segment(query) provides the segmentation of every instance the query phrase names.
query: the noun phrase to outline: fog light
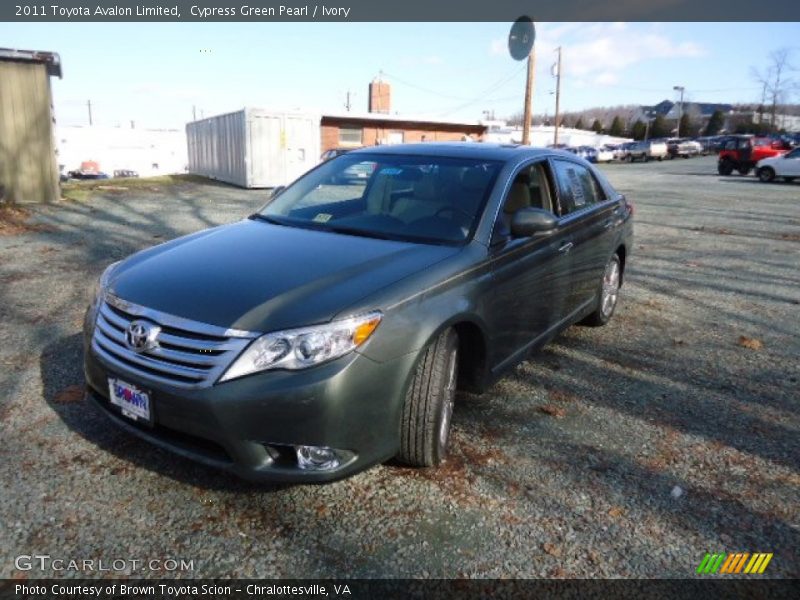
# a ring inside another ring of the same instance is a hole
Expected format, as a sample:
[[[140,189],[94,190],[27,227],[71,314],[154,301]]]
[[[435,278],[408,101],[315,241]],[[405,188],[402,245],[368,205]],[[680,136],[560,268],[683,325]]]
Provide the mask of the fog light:
[[[326,447],[306,446],[297,446],[296,449],[298,466],[302,469],[307,470],[332,470],[339,466],[340,461],[335,450]]]

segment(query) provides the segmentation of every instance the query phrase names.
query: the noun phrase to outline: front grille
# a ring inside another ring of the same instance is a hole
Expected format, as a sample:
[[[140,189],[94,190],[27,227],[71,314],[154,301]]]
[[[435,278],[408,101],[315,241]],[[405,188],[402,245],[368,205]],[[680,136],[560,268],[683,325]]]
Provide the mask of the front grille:
[[[97,317],[92,343],[94,352],[112,366],[150,380],[177,387],[192,388],[210,386],[217,380],[236,357],[258,333],[224,328],[188,320],[136,305],[109,294],[101,304]],[[126,333],[131,323],[140,319],[160,327],[155,346],[141,352],[134,351],[126,342]]]
[[[88,388],[92,398],[101,409],[114,416],[128,428],[131,428],[143,433],[145,437],[152,437],[173,447],[177,447],[203,459],[223,465],[229,464],[234,461],[223,446],[211,440],[176,430],[157,423],[148,426],[121,416],[118,408],[110,403],[108,399],[93,389]]]

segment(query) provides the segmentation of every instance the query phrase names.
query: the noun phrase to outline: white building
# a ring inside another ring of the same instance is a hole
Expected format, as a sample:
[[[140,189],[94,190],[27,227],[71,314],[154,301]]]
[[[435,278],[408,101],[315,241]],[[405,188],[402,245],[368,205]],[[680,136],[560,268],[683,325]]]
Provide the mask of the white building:
[[[186,135],[183,130],[165,130],[135,129],[108,127],[57,126],[55,130],[57,154],[57,161],[63,173],[80,168],[81,163],[85,161],[98,162],[100,170],[111,176],[115,170],[135,170],[143,177],[186,172],[188,161]]]
[[[775,114],[775,125],[778,130],[784,130],[788,132],[800,132],[800,116],[780,114]],[[771,122],[771,115],[767,109],[763,114],[763,120],[766,124]],[[758,112],[753,112],[753,123],[759,123],[762,117]]]
[[[631,141],[631,138],[621,138],[579,129],[559,127],[558,143],[573,147],[582,146],[600,147],[606,144],[618,144]],[[522,143],[522,128],[506,126],[505,122],[493,121],[484,121],[483,124],[487,126],[487,131],[483,138],[484,142],[507,143]],[[545,147],[554,143],[555,126],[538,125],[530,128],[530,146],[539,147]]]

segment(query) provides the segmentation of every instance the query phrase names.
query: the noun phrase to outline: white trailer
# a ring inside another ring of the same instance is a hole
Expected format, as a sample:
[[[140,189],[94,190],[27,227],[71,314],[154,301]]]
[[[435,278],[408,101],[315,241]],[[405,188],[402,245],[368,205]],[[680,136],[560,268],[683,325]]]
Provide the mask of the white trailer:
[[[319,161],[321,137],[320,115],[313,113],[245,108],[238,111],[211,117],[188,123],[186,127],[188,150],[189,172],[247,188],[269,188],[286,185],[316,165]]]

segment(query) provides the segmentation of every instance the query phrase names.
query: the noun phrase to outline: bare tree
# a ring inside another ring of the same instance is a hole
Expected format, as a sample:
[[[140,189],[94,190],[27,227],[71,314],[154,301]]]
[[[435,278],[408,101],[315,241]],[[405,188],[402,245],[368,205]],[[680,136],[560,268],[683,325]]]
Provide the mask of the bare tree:
[[[762,85],[762,103],[770,102],[770,125],[774,130],[776,123],[776,118],[778,105],[785,102],[793,91],[797,89],[798,83],[791,77],[796,70],[790,61],[791,49],[787,48],[781,48],[770,53],[769,58],[770,64],[764,71],[752,67],[752,74],[755,80]]]

